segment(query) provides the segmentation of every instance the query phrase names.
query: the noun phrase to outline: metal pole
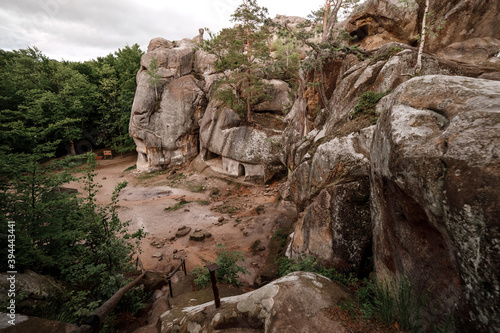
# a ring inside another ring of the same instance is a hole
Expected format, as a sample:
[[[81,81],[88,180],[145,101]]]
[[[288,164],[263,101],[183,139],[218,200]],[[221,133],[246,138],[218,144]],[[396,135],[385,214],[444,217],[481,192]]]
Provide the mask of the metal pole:
[[[173,298],[173,293],[171,279],[168,280],[168,281],[170,293],[171,298]]]

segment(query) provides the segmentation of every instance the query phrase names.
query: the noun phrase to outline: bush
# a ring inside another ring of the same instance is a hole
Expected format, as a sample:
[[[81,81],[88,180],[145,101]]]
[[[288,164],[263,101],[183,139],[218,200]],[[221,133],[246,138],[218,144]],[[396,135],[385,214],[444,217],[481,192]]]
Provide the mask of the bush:
[[[411,332],[420,332],[426,330],[432,332],[448,332],[450,328],[450,322],[448,314],[440,313],[439,316],[434,315],[429,305],[428,298],[428,292],[421,294],[416,294],[407,276],[403,275],[396,281],[373,282],[368,280],[356,293],[360,302],[360,311],[363,319],[368,320],[375,317],[383,323],[391,326],[396,323],[401,330]]]
[[[228,251],[223,245],[219,244],[217,246],[218,252],[218,256],[215,262],[221,267],[216,271],[217,281],[225,283],[232,284],[236,286],[240,285],[240,283],[237,279],[240,273],[244,274],[248,274],[246,267],[237,265],[237,262],[245,260],[242,252],[234,252]],[[206,287],[210,281],[210,275],[208,269],[204,267],[195,267],[192,271],[192,273],[195,277],[195,283],[198,289],[202,289]],[[203,260],[204,264],[208,265],[212,263],[209,261]]]
[[[351,273],[347,274],[343,274],[338,272],[333,268],[327,268],[320,265],[319,264],[314,256],[307,256],[303,253],[299,258],[295,259],[290,259],[285,257],[281,258],[280,257],[278,271],[279,276],[284,276],[292,272],[299,271],[303,271],[316,273],[324,276],[334,281],[336,281],[346,285],[349,285],[357,282],[357,278]]]
[[[388,91],[379,93],[375,93],[372,91],[367,91],[362,94],[359,100],[357,105],[354,107],[355,111],[349,115],[357,119],[362,116],[371,119],[372,123],[376,123],[378,119],[378,116],[376,112],[375,108],[378,102],[385,96],[390,92]]]

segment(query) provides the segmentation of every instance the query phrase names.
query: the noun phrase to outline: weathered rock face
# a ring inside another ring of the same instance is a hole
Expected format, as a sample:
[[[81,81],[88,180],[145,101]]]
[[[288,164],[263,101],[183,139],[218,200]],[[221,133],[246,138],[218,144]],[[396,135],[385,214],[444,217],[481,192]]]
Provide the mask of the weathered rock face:
[[[206,104],[205,93],[200,89],[201,83],[191,75],[181,77],[173,80],[164,88],[160,101],[155,101],[155,94],[150,92],[149,75],[143,72],[138,75],[139,82],[136,97],[141,101],[135,104],[130,124],[130,132],[136,143],[139,155],[137,165],[138,169],[145,170],[173,166],[178,166],[190,161],[198,155],[198,121],[203,114]],[[139,93],[143,91],[147,92],[143,96]]]
[[[207,115],[202,122],[210,96],[214,95],[215,83],[224,75],[215,71],[215,57],[201,50],[194,50],[195,44],[190,38],[172,42],[159,37],[151,40],[147,53],[141,58],[141,69],[137,76],[137,88],[130,121],[129,132],[134,139],[139,153],[137,164],[138,170],[145,171],[185,165],[193,160],[200,152],[200,130],[203,156],[207,156],[207,152],[223,157],[224,172],[234,176],[245,175],[247,180],[267,181],[284,168],[279,151],[281,144],[281,131],[263,128],[257,125],[242,126],[239,116],[230,109],[224,109],[220,118],[220,102],[213,99]],[[268,92],[272,99],[256,106],[254,111],[283,114],[284,109],[290,105],[290,88],[287,83],[279,80],[268,80]],[[147,72],[153,59],[157,60],[159,81],[155,85]],[[201,31],[195,40],[200,41],[202,37]]]
[[[337,83],[328,107],[330,112],[320,113],[315,120],[319,126],[305,135],[301,133],[304,129],[303,122],[307,101],[298,99],[287,118],[289,124],[284,133],[285,159],[294,172],[289,180],[294,200],[300,208],[304,208],[323,189],[331,185],[360,179],[368,176],[371,138],[373,134],[370,121],[358,121],[349,118],[362,94],[370,90],[378,93],[391,91],[404,82],[411,78],[411,70],[416,64],[417,52],[400,43],[388,43],[373,54],[373,58],[353,64],[352,58],[346,55],[345,62],[353,66],[342,66],[342,70],[338,73]],[[493,69],[470,66],[440,59],[430,55],[425,55],[422,60],[423,64],[422,74],[441,74],[477,77]]]
[[[346,332],[344,327],[327,315],[327,310],[352,297],[349,292],[330,280],[317,274],[302,272],[296,272],[286,276],[250,293],[221,299],[221,307],[217,310],[212,302],[197,306],[171,310],[164,313],[161,317],[161,333],[182,332],[230,332],[239,331],[279,333],[286,332],[294,333],[303,332]],[[303,299],[307,294],[307,302]]]
[[[137,76],[137,88],[131,115],[129,131],[137,146],[138,156],[137,166],[139,170],[152,170],[161,168],[181,165],[193,159],[198,153],[198,121],[202,115],[207,102],[203,90],[204,83],[196,79],[190,74],[193,68],[194,54],[193,48],[194,44],[189,40],[183,40],[179,42],[171,42],[161,38],[156,38],[151,41],[147,52],[141,59],[141,69]],[[159,62],[158,74],[161,78],[159,86],[155,88],[150,82],[150,77],[147,71],[153,58]]]
[[[418,6],[411,0],[409,6],[404,6],[399,0],[371,0],[366,2],[354,13],[349,18],[345,28],[353,36],[358,38],[353,42],[366,49],[374,49],[382,46],[390,42],[399,42],[411,45],[416,42],[416,37],[419,32],[418,28],[419,24],[417,17]]]
[[[295,230],[291,247],[291,257],[299,257],[303,254],[314,255],[323,266],[332,267],[343,272],[353,272],[361,276],[371,270],[372,235],[371,230],[370,203],[369,199],[370,189],[369,181],[366,177],[364,180],[328,187],[320,193],[312,204],[308,207],[304,216],[299,222]]]
[[[289,85],[285,82],[280,80],[264,80],[265,83],[269,85],[269,87],[266,92],[270,96],[270,100],[264,102],[259,104],[254,107],[254,111],[271,111],[279,113],[283,112],[287,106],[291,106],[290,93],[290,89]]]
[[[207,159],[209,155],[215,154],[223,157],[224,167],[228,173],[234,173],[230,170],[237,169],[240,164],[244,169],[243,175],[250,179],[260,179],[266,181],[272,178],[275,174],[284,167],[280,160],[280,154],[279,149],[281,141],[281,131],[269,129],[258,129],[254,127],[246,126],[240,126],[241,122],[239,115],[231,109],[225,106],[214,97],[210,102],[204,116],[200,121],[200,140],[203,154]],[[240,163],[232,163],[236,161]]]
[[[491,67],[495,67],[500,71],[500,58],[496,56],[500,53],[500,40],[492,37],[485,37],[481,38],[472,38],[462,42],[457,42],[449,45],[436,53],[441,57],[447,59],[452,59],[475,64]]]
[[[412,79],[399,87],[378,106],[382,113],[374,135],[371,154],[372,216],[374,227],[374,256],[377,275],[380,279],[394,275],[407,274],[414,287],[422,291],[431,288],[430,296],[442,311],[452,312],[461,331],[495,332],[500,329],[498,301],[500,294],[500,266],[497,261],[500,248],[499,200],[500,166],[500,83],[495,81],[447,76],[425,76]]]
[[[322,140],[321,134],[316,131],[311,132],[311,134],[317,134],[314,139],[318,146],[316,150],[306,154],[301,163],[291,176],[291,187],[294,200],[297,205],[302,208],[309,204],[312,198],[318,195],[321,190],[332,185],[354,181],[366,178],[369,173],[369,148],[374,127],[373,126],[362,130],[358,133],[353,133],[345,137],[336,137],[330,140]]]
[[[437,53],[446,58],[464,61],[479,64],[484,61],[485,51],[490,55],[486,58],[492,58],[492,53],[488,50],[496,47],[496,53],[498,53],[497,41],[500,37],[500,27],[497,23],[500,19],[500,4],[496,1],[480,1],[449,0],[445,1],[431,1],[427,23],[432,34],[426,40],[426,51]],[[422,19],[424,15],[424,9],[425,1],[410,1],[408,6],[397,0],[371,0],[362,5],[356,12],[351,15],[345,27],[351,36],[357,36],[355,43],[366,49],[374,49],[380,47],[389,42],[400,42],[417,47],[418,43],[417,37],[421,32]],[[476,53],[472,46],[476,44]]]
[[[438,33],[438,37],[430,39],[427,50],[434,53],[452,44],[466,41],[470,39],[489,37],[500,39],[500,33],[500,3],[497,1],[480,1],[449,0],[445,1],[431,1],[430,6],[433,16],[443,23],[442,28]],[[423,16],[423,8],[419,8],[419,21]]]

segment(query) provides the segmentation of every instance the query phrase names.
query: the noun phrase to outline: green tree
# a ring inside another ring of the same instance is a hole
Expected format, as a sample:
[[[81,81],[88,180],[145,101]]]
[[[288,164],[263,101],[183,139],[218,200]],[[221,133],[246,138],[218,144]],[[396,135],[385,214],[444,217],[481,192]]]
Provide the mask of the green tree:
[[[219,34],[213,34],[209,32],[210,39],[205,41],[202,46],[207,52],[217,55],[216,68],[227,76],[219,82],[219,86],[225,87],[220,90],[217,97],[227,103],[238,112],[246,115],[248,122],[252,123],[252,107],[262,102],[268,98],[265,92],[265,84],[263,80],[265,65],[271,60],[269,47],[267,41],[269,34],[269,30],[265,23],[267,19],[267,9],[259,6],[255,0],[244,0],[231,16],[231,21],[237,23],[236,27],[223,29]]]
[[[270,71],[272,77],[275,78],[280,79],[290,84],[291,87],[295,90],[298,85],[300,65],[300,52],[298,46],[298,40],[290,35],[286,30],[281,30],[277,39],[272,45],[272,49],[274,50],[273,57],[273,61],[271,62]]]
[[[136,148],[133,140],[128,134],[128,125],[136,88],[136,77],[137,71],[140,66],[140,60],[143,54],[138,44],[134,44],[133,47],[127,46],[105,57],[98,58],[91,63],[92,72],[95,79],[95,84],[98,88],[99,96],[99,115],[98,119],[93,120],[92,123],[99,134],[99,142],[103,143],[110,147],[114,150],[121,153],[127,152]]]
[[[155,93],[156,101],[159,101],[158,90],[161,84],[161,77],[159,74],[159,69],[158,60],[153,56],[149,64],[149,68],[147,69],[147,73],[149,77],[149,81],[150,87],[154,89]]]

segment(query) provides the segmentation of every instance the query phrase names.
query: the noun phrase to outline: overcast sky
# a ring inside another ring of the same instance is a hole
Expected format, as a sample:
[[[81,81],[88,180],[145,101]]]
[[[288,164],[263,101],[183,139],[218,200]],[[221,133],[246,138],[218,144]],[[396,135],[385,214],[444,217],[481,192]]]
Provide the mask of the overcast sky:
[[[94,59],[99,56],[104,56],[126,46],[138,43],[144,52],[150,40],[155,37],[163,37],[169,40],[178,40],[184,38],[192,38],[198,34],[198,29],[207,27],[214,31],[234,25],[229,21],[230,16],[242,0],[0,0],[0,48],[6,50],[15,50],[33,46],[38,47],[44,54],[53,59],[79,61]],[[270,17],[274,17],[278,14],[293,16],[305,16],[322,5],[324,0],[297,1],[289,0],[258,0],[259,5],[268,8]]]

